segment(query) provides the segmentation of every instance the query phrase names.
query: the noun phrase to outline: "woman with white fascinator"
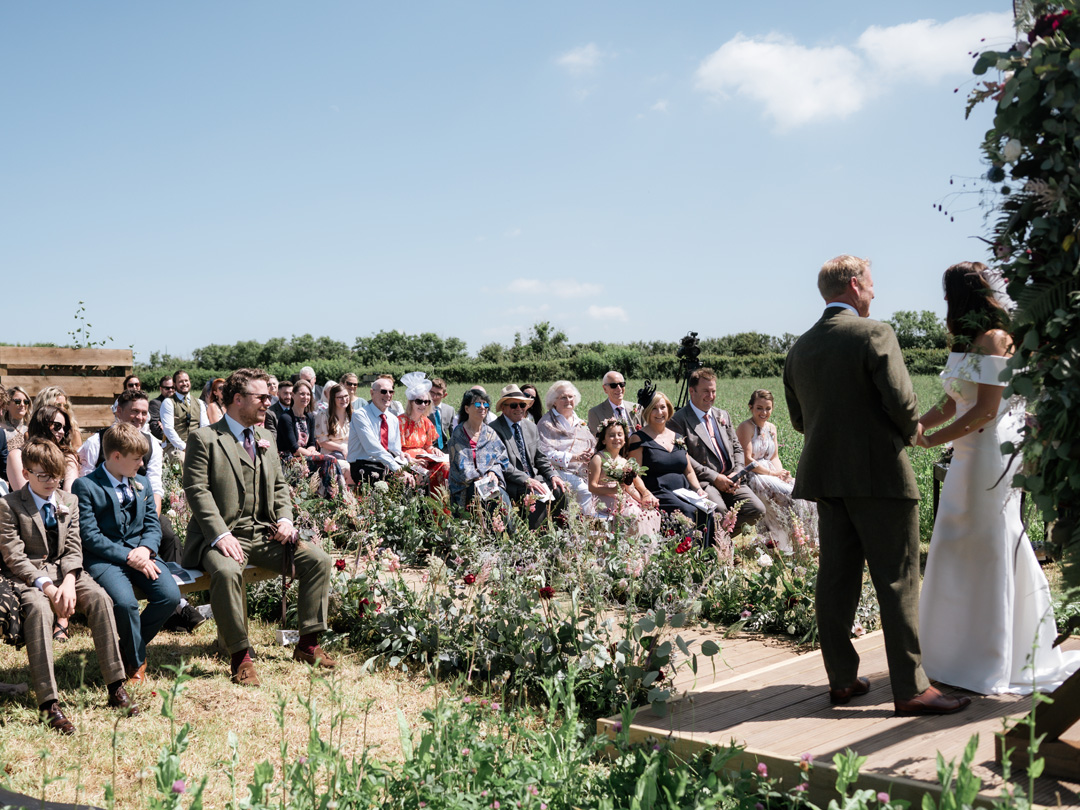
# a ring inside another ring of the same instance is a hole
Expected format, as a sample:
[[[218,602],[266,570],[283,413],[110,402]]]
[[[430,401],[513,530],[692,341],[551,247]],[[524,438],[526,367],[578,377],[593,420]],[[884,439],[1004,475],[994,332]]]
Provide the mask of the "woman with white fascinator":
[[[586,422],[575,414],[575,407],[580,403],[581,397],[577,388],[570,381],[562,380],[552,383],[545,396],[546,411],[537,424],[540,439],[539,448],[549,459],[556,473],[565,483],[585,515],[595,515],[595,506],[589,489],[587,465],[595,451],[595,438],[588,429]]]
[[[433,491],[446,482],[448,471],[448,457],[437,448],[438,434],[432,422],[426,418],[432,407],[430,392],[433,384],[422,371],[405,374],[400,381],[404,385],[407,404],[399,419],[402,451],[413,460],[413,469],[427,476],[429,490]]]

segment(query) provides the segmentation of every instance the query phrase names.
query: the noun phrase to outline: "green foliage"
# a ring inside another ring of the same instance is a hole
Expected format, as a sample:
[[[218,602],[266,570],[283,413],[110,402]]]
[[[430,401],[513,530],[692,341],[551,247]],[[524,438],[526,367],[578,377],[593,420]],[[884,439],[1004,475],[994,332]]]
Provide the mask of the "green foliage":
[[[1066,545],[1066,579],[1073,585],[1080,583],[1080,447],[1073,418],[1080,399],[1080,246],[1076,226],[1080,210],[1080,4],[1075,0],[1058,3],[1038,2],[1026,3],[1023,18],[1030,21],[1031,33],[1008,50],[981,53],[973,71],[978,75],[997,70],[998,79],[985,81],[970,97],[969,110],[977,103],[994,102],[994,122],[981,147],[990,166],[987,177],[993,184],[1008,183],[1001,187],[992,239],[997,265],[1017,306],[1011,330],[1018,350],[1009,365],[1013,375],[1006,393],[1024,396],[1033,412],[1021,446],[1026,465],[1014,483],[1028,490],[1047,520],[1057,519],[1054,541]]]
[[[948,334],[944,323],[934,312],[927,310],[919,312],[901,310],[894,313],[892,317],[884,321],[893,327],[901,349],[946,349],[948,345]]]

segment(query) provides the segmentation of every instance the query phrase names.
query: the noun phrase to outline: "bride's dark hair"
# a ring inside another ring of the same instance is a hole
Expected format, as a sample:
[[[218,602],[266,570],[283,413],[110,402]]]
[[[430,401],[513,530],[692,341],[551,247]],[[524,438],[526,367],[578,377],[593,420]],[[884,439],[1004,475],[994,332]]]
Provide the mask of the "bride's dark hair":
[[[979,262],[960,262],[945,270],[942,283],[947,303],[946,326],[952,338],[952,348],[957,351],[969,351],[974,338],[979,334],[995,328],[1008,329],[1009,314],[997,300],[986,273],[987,266]]]

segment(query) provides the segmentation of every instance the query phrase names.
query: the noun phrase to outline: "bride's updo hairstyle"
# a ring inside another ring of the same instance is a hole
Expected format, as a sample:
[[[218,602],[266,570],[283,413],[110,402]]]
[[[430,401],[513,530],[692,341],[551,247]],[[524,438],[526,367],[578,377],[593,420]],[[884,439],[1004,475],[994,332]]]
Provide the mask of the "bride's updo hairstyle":
[[[980,262],[961,262],[948,268],[943,275],[943,288],[947,303],[946,326],[952,338],[952,348],[957,351],[965,352],[969,350],[975,336],[991,329],[1008,327],[1009,317],[1005,309],[997,300],[993,289],[986,274],[988,267]]]

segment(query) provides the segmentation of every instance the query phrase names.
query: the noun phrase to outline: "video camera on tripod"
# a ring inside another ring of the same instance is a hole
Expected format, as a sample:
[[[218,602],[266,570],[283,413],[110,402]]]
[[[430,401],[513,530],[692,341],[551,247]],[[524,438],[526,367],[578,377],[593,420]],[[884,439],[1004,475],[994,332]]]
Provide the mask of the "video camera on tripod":
[[[679,368],[678,377],[681,381],[678,398],[675,404],[676,409],[683,407],[687,403],[689,377],[692,372],[702,367],[702,363],[699,359],[701,351],[697,332],[690,331],[682,339],[676,355],[679,360]]]

